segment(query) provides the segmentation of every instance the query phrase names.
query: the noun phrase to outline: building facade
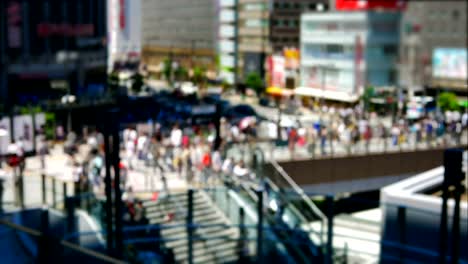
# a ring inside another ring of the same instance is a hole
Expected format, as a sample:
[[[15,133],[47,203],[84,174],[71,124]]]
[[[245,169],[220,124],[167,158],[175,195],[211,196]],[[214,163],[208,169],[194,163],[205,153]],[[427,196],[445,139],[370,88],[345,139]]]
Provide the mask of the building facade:
[[[141,52],[141,11],[141,0],[107,0],[108,39],[108,71],[111,71],[116,68],[119,68],[119,64],[131,64],[134,65],[133,70],[136,70]]]
[[[301,86],[295,90],[299,94],[346,102],[356,102],[366,86],[383,87],[397,85],[397,62],[398,54],[400,13],[389,11],[382,12],[374,11],[367,12],[333,12],[321,14],[313,13],[301,16]]]
[[[307,12],[324,12],[328,10],[329,6],[329,0],[273,0],[273,6],[270,18],[270,39],[272,46],[273,52],[278,53],[282,53],[284,48],[299,48],[300,18],[301,14]]]
[[[149,71],[160,71],[160,64],[166,59],[170,58],[185,67],[200,66],[210,69],[216,68],[216,57],[218,33],[218,0],[201,0],[197,1],[185,0],[142,0],[142,62],[146,64]]]
[[[238,16],[237,10],[238,4],[238,0],[219,0],[219,37],[218,45],[219,63],[219,77],[230,84],[237,83],[237,62],[237,52],[238,48],[237,43],[237,36],[238,32],[237,23]]]
[[[53,99],[66,93],[82,96],[89,94],[94,97],[99,96],[105,88],[106,76],[105,72],[106,60],[106,0],[91,1],[87,0],[70,1],[64,0],[13,0],[0,2],[0,20],[1,38],[0,55],[2,64],[0,94],[0,100],[7,108],[17,104],[36,104],[42,99]]]
[[[466,69],[467,31],[467,14],[466,12],[468,3],[465,1],[408,1],[406,11],[403,15],[401,25],[402,29],[400,53],[400,85],[409,90],[411,94],[415,92],[425,92],[435,94],[435,90],[444,89],[466,94],[468,88],[466,84],[467,80]],[[446,73],[439,74],[438,68],[441,65],[434,65],[434,55],[438,56],[453,57],[446,63],[454,65],[453,69],[446,67]],[[458,75],[455,71],[459,71]]]

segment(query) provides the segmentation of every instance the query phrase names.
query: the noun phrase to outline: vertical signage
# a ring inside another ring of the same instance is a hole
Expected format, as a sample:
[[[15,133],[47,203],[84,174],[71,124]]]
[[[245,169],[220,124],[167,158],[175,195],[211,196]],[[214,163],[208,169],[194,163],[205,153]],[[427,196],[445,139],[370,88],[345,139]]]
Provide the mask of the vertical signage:
[[[123,30],[125,29],[126,22],[125,19],[126,19],[125,14],[125,0],[119,0],[119,11],[120,9],[119,17],[119,21],[120,29]]]
[[[356,36],[355,45],[355,92],[359,92],[359,88],[362,86],[363,79],[362,81],[362,72],[361,68],[363,57],[363,47],[360,36],[358,35]]]
[[[22,11],[21,4],[17,1],[10,1],[8,5],[7,12],[7,17],[8,39],[8,48],[20,48],[22,44],[21,33],[22,15]]]

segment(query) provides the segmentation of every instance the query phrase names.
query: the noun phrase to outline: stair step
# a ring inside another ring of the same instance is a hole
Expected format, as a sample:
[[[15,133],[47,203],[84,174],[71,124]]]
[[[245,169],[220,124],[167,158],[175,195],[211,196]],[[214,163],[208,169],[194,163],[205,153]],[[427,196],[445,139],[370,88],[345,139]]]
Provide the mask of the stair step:
[[[236,247],[238,242],[235,240],[221,241],[217,240],[216,239],[217,243],[209,243],[201,241],[196,241],[196,243],[194,243],[194,251],[195,251],[201,248],[204,248],[212,251],[217,250],[220,248],[226,247],[227,248]],[[174,248],[174,253],[178,255],[183,255],[188,253],[188,246],[186,245]]]
[[[230,249],[222,250],[217,252],[205,254],[201,254],[195,255],[194,253],[193,262],[196,263],[210,263],[208,262],[217,263],[223,263],[225,262],[227,258],[232,259],[237,259],[238,254],[237,249],[233,248],[234,249]],[[176,260],[181,262],[184,263],[188,263],[187,257],[181,258],[177,258],[176,256]]]
[[[197,233],[194,235],[208,239],[204,242],[210,244],[217,244],[224,239],[220,238],[216,239],[211,239],[210,241],[210,237],[215,237],[213,236],[219,237],[223,236],[230,239],[228,241],[232,238],[234,238],[238,235],[237,231],[229,229],[228,232],[225,232],[214,235],[205,235]],[[165,243],[166,246],[174,249],[180,247],[187,247],[187,234],[185,231],[184,234],[180,234],[180,235],[176,237],[180,237],[181,239],[176,240]],[[204,240],[197,240],[194,242],[202,241]],[[163,235],[164,238],[170,238]]]
[[[198,257],[202,257],[204,255],[221,255],[221,252],[227,251],[231,253],[230,254],[238,256],[237,242],[233,242],[228,244],[224,242],[225,243],[218,244],[214,246],[207,246],[202,242],[200,243],[194,243],[194,247],[193,252],[194,259]],[[178,260],[184,260],[188,258],[188,250],[180,252],[179,250],[177,253],[174,250],[174,254],[175,252]]]

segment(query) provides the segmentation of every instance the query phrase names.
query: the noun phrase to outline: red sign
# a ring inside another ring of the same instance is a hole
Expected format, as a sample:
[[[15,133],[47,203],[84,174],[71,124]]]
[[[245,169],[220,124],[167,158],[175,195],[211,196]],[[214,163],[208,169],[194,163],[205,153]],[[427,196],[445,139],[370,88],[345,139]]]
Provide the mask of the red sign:
[[[21,4],[17,1],[10,1],[7,10],[8,37],[8,47],[13,48],[20,48],[22,44],[21,33],[22,14]]]
[[[406,5],[404,0],[335,0],[336,6],[336,10],[357,11],[375,9],[386,9],[399,10],[404,9]]]
[[[37,33],[39,37],[62,36],[72,36],[79,37],[90,36],[94,35],[94,24],[79,24],[73,25],[64,23],[60,24],[42,23],[37,24]]]

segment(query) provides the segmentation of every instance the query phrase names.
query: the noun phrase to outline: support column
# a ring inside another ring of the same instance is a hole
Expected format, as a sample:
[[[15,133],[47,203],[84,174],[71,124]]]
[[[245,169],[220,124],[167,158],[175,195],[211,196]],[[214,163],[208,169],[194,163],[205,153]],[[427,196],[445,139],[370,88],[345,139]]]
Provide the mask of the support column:
[[[187,196],[188,201],[188,205],[187,226],[188,246],[188,262],[189,264],[193,264],[193,234],[194,230],[193,223],[194,225],[193,218],[193,189],[189,189],[188,192],[188,198]]]
[[[258,198],[257,209],[258,220],[257,227],[257,263],[263,263],[263,190],[257,190],[256,193]]]

